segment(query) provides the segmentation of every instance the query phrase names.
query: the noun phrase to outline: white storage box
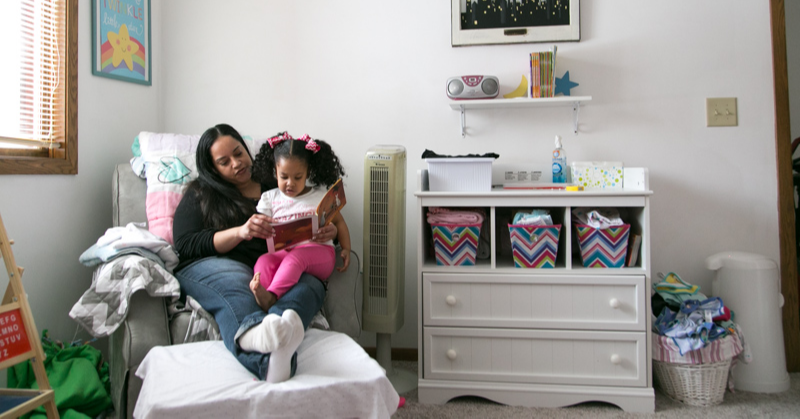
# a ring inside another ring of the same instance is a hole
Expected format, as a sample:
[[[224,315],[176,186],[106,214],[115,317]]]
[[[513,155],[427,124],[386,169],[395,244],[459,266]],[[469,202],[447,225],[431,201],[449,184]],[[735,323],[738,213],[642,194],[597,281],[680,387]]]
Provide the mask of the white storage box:
[[[495,158],[489,157],[487,158],[427,158],[425,159],[428,164],[429,178],[429,191],[471,191],[488,192],[491,190],[492,172],[492,164]]]

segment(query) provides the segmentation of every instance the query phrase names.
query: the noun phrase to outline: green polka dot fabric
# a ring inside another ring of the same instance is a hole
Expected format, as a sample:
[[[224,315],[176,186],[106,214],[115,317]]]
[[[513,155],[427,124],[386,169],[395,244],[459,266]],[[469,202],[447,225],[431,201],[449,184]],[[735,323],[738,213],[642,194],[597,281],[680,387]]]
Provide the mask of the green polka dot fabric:
[[[623,189],[623,166],[621,162],[574,162],[571,167],[572,181],[573,184],[582,186],[586,189]]]

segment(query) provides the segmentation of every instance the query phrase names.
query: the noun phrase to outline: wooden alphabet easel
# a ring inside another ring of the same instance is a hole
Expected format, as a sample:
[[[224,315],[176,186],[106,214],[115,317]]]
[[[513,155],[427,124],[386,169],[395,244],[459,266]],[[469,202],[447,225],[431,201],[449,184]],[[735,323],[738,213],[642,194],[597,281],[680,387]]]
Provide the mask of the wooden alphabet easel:
[[[59,415],[55,403],[54,392],[49,383],[43,362],[45,357],[39,336],[21,280],[23,268],[17,266],[10,246],[13,244],[9,239],[0,216],[0,256],[3,260],[10,280],[0,307],[0,370],[4,370],[12,366],[30,359],[39,389],[0,389],[0,419],[16,418],[35,409],[39,406],[44,405],[47,417],[51,419],[58,419]]]

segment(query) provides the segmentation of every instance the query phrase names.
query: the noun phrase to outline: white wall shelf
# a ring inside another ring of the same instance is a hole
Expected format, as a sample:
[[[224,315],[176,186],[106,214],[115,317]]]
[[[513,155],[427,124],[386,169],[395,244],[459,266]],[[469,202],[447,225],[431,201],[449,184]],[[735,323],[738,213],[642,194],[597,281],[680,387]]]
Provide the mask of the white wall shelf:
[[[573,109],[573,130],[576,136],[578,132],[578,122],[581,103],[591,101],[591,96],[561,96],[549,98],[524,98],[502,99],[457,100],[451,100],[449,104],[452,110],[461,110],[461,132],[462,138],[466,138],[466,127],[465,118],[466,110],[522,108],[571,106]]]

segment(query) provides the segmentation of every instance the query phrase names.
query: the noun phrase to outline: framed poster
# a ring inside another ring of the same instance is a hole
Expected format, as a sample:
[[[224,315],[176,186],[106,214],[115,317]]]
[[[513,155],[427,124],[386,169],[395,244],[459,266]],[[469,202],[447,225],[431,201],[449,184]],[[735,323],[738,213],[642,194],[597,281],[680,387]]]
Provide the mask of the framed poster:
[[[451,23],[452,34],[451,39],[452,46],[459,46],[543,42],[580,41],[579,0],[452,0]]]
[[[152,85],[151,74],[150,0],[92,0],[92,71],[94,75],[145,85]]]

